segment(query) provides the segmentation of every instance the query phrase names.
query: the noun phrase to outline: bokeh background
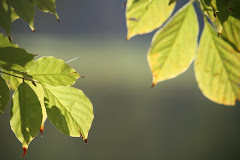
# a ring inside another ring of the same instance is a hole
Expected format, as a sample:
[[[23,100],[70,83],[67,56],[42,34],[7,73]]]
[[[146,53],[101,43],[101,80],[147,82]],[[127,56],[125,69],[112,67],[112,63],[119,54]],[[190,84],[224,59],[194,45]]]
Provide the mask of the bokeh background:
[[[43,137],[39,134],[31,143],[26,156],[23,158],[21,145],[11,130],[9,123],[9,107],[0,118],[0,160],[7,160],[24,159],[29,160],[81,160],[153,160],[157,159],[166,160],[236,160],[240,158],[240,107],[239,103],[235,106],[224,106],[213,103],[202,95],[195,80],[193,65],[183,74],[174,79],[159,83],[155,88],[151,88],[151,74],[147,62],[146,55],[153,33],[141,36],[137,36],[129,41],[124,40],[127,32],[125,21],[125,8],[121,6],[126,0],[80,0],[71,0],[67,1],[57,0],[57,11],[60,17],[60,23],[58,23],[54,16],[36,10],[35,28],[38,33],[33,33],[23,20],[18,20],[12,24],[12,35],[14,42],[25,48],[28,52],[38,54],[38,58],[42,56],[54,56],[66,61],[78,57],[78,59],[68,63],[82,75],[88,76],[84,79],[79,79],[74,86],[83,90],[93,103],[95,116],[88,140],[90,144],[86,144],[79,138],[72,138],[62,134],[47,120]],[[187,0],[178,0],[178,8],[187,2]],[[202,20],[199,27],[202,28]]]

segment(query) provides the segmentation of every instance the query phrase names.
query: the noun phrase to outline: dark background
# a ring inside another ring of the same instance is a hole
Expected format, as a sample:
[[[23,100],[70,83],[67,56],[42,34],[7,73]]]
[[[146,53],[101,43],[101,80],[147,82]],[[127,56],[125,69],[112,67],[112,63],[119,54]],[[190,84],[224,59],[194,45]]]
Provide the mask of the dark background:
[[[74,86],[83,90],[93,103],[95,116],[89,135],[89,144],[85,144],[81,139],[68,137],[57,131],[51,123],[47,120],[43,139],[40,134],[31,142],[27,154],[23,159],[21,145],[11,130],[9,123],[9,107],[0,118],[0,143],[0,160],[19,159],[40,160],[44,159],[49,160],[75,160],[79,159],[94,160],[120,160],[125,159],[152,160],[156,159],[169,160],[236,160],[240,158],[239,148],[240,144],[240,116],[239,103],[235,106],[224,106],[216,104],[204,97],[198,87],[195,79],[193,66],[186,72],[174,79],[159,83],[155,88],[150,88],[152,76],[148,66],[146,56],[153,33],[141,36],[137,36],[129,41],[126,41],[125,9],[121,7],[125,0],[80,0],[71,0],[67,1],[57,0],[57,9],[60,19],[60,24],[53,15],[36,11],[35,29],[38,33],[33,33],[23,20],[18,20],[12,24],[12,36],[14,41],[29,52],[39,54],[38,58],[42,56],[55,56],[66,61],[78,57],[75,61],[68,63],[82,75],[88,78],[78,80]],[[178,0],[178,7],[182,5],[188,1]]]

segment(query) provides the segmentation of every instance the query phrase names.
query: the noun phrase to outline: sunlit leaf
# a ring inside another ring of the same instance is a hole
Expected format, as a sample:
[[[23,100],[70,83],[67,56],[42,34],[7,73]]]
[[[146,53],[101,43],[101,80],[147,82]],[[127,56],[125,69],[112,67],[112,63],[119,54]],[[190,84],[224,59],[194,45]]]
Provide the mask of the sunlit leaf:
[[[51,121],[56,128],[66,135],[72,136],[74,137],[78,137],[82,136],[84,140],[86,140],[93,120],[93,107],[90,101],[81,90],[71,87],[60,87],[46,86],[44,87],[45,99],[45,104],[49,120]]]
[[[5,47],[16,47],[18,46],[12,43],[10,43],[9,39],[2,34],[0,34],[0,48]],[[1,53],[2,55],[2,52]]]
[[[0,76],[0,115],[2,114],[6,107],[8,103],[10,94],[9,91],[9,89],[4,79]]]
[[[8,84],[10,89],[15,90],[16,90],[18,86],[22,83],[23,80],[20,78],[19,78],[5,74],[2,74],[2,76]],[[16,72],[10,71],[5,71],[4,69],[4,72],[14,75],[21,77],[23,77],[23,75],[21,74],[17,74]]]
[[[230,16],[226,22],[224,24],[222,34],[221,34],[224,39],[228,41],[233,45],[235,46],[238,51],[240,51],[240,20],[235,18],[231,16]]]
[[[126,21],[128,30],[127,39],[129,39],[135,35],[148,33],[159,27],[165,22],[172,12],[175,6],[175,4],[169,6],[169,0],[152,0],[150,3],[149,0],[128,0],[127,2],[126,15]]]
[[[59,20],[58,14],[57,14],[56,10],[56,6],[55,2],[56,4],[55,0],[34,0],[35,4],[37,4],[38,9],[42,10],[44,12],[49,12],[55,15],[58,20]]]
[[[33,63],[34,55],[32,54],[27,53],[24,49],[11,47],[6,47],[4,48],[0,48],[0,68],[2,68],[9,71],[26,71],[30,69],[32,67]]]
[[[18,19],[19,18],[20,18],[16,13],[14,9],[11,7],[11,20],[12,22]]]
[[[28,22],[30,28],[34,31],[34,27],[33,22],[34,22],[35,10],[34,5],[32,0],[9,0],[11,5],[14,9],[17,15],[22,18],[27,22]]]
[[[240,98],[240,54],[236,52],[236,50],[229,44],[217,36],[215,31],[210,24],[206,23],[202,35],[201,39],[198,53],[195,64],[195,71],[196,77],[198,84],[204,95],[214,102],[226,105],[234,105],[236,100]]]
[[[12,104],[10,112],[10,124],[13,132],[14,132],[16,136],[22,144],[23,148],[27,149],[29,144],[34,138],[37,134],[39,132],[42,120],[42,112],[41,105],[35,92],[34,91],[27,83],[24,82],[20,84],[20,85],[17,89],[13,95],[12,100]]]
[[[79,78],[79,74],[72,68],[66,64],[63,60],[58,59],[54,57],[42,57],[36,61],[31,69],[28,73],[34,79],[39,81],[43,84],[47,85],[60,86],[69,86],[74,84],[77,78]]]
[[[10,36],[11,24],[11,8],[8,1],[6,0],[0,0],[0,26],[5,29],[8,36]]]
[[[192,3],[188,3],[188,4],[175,14],[166,25],[162,28],[155,34],[150,48],[148,54],[148,60],[153,76],[153,86],[158,82],[168,79],[173,78],[185,71],[189,66],[193,60],[196,52],[197,44],[198,27],[197,18],[196,14],[192,5]]]

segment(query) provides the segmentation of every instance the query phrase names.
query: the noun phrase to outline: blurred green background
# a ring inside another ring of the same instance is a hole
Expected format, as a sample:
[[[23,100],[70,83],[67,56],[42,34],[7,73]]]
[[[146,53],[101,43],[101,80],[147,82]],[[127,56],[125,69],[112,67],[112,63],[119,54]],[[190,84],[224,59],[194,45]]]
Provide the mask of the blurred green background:
[[[66,61],[78,57],[78,59],[68,63],[82,75],[86,76],[85,80],[80,78],[74,86],[83,90],[93,103],[95,116],[88,140],[89,144],[85,144],[81,138],[74,138],[68,137],[57,131],[51,123],[47,120],[43,137],[39,134],[31,143],[26,156],[22,159],[22,150],[20,142],[16,139],[10,128],[9,121],[9,106],[0,119],[0,154],[1,160],[27,159],[32,160],[76,160],[80,159],[89,160],[130,160],[134,159],[143,160],[152,160],[156,159],[169,160],[236,160],[240,158],[240,114],[239,103],[234,107],[215,104],[203,96],[198,87],[195,79],[193,65],[188,71],[174,79],[159,83],[155,88],[151,88],[151,73],[147,63],[146,54],[151,41],[152,34],[134,38],[129,41],[125,41],[126,31],[124,19],[124,9],[120,6],[125,1],[109,1],[105,0],[88,2],[84,0],[80,2],[76,1],[69,2],[58,0],[57,5],[57,10],[60,16],[60,24],[56,23],[55,16],[37,12],[35,23],[37,33],[32,33],[25,23],[20,20],[14,22],[12,35],[15,42],[25,48],[28,52],[38,54],[38,59],[42,56],[54,56]],[[187,2],[179,0],[179,6]]]

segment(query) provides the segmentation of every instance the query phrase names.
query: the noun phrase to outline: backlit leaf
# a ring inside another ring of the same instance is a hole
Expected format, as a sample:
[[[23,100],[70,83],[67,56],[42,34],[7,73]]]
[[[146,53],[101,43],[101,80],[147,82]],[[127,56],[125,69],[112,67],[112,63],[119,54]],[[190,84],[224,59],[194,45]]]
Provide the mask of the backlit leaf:
[[[9,89],[4,79],[0,76],[0,115],[2,114],[6,107],[8,103],[10,94],[9,91]]]
[[[34,27],[33,22],[34,22],[35,10],[34,5],[32,0],[9,0],[11,5],[14,9],[17,15],[22,18],[27,22],[29,23],[29,27],[34,31]]]
[[[195,56],[197,45],[198,26],[196,14],[192,5],[192,3],[189,3],[179,11],[170,19],[168,23],[155,34],[150,48],[148,54],[148,60],[153,76],[153,86],[158,82],[168,79],[173,78],[185,71],[189,67]]]
[[[35,4],[37,4],[38,9],[42,10],[44,12],[49,12],[55,15],[58,20],[59,20],[58,14],[56,12],[56,6],[55,2],[56,4],[55,0],[34,0]]]
[[[62,60],[58,59],[54,57],[42,57],[36,61],[31,69],[28,73],[32,78],[39,81],[43,84],[45,85],[62,86],[69,86],[74,84],[77,78],[79,78],[79,74],[72,68],[68,65]]]
[[[128,0],[127,2],[126,15],[126,21],[128,30],[127,39],[129,39],[135,35],[148,33],[156,29],[162,25],[165,22],[172,12],[175,6],[175,4],[169,6],[169,0],[153,0],[149,2],[149,0]]]
[[[53,124],[56,128],[66,135],[68,135],[74,137],[78,137],[82,136],[84,140],[86,140],[93,120],[93,107],[90,101],[81,90],[71,87],[60,87],[46,86],[44,87],[45,99],[45,103],[47,114],[49,119]]]
[[[0,68],[2,68],[9,71],[23,71],[23,72],[28,70],[32,67],[33,63],[34,55],[32,54],[27,53],[24,49],[11,47],[6,47],[4,48],[0,48]]]
[[[22,144],[23,148],[27,149],[29,144],[34,138],[37,134],[39,132],[42,120],[42,112],[41,105],[35,92],[34,91],[27,83],[24,82],[20,84],[20,85],[17,89],[13,95],[12,100],[12,104],[10,112],[10,124],[13,132],[14,132],[16,136]]]
[[[18,86],[22,83],[23,80],[20,78],[16,78],[16,77],[5,74],[2,74],[2,76],[8,84],[10,89],[15,90],[16,90]],[[23,75],[21,74],[17,74],[16,72],[10,71],[5,71],[4,69],[4,72],[14,75],[21,77],[23,77]]]
[[[224,24],[222,34],[221,34],[223,38],[231,43],[235,46],[238,51],[240,51],[240,20],[235,18],[231,16],[230,15],[228,19]]]
[[[195,64],[195,71],[196,77],[198,84],[204,95],[214,102],[226,105],[234,105],[236,100],[240,98],[240,54],[229,44],[217,36],[215,31],[210,24],[206,23],[202,35],[201,39],[198,53]]]

